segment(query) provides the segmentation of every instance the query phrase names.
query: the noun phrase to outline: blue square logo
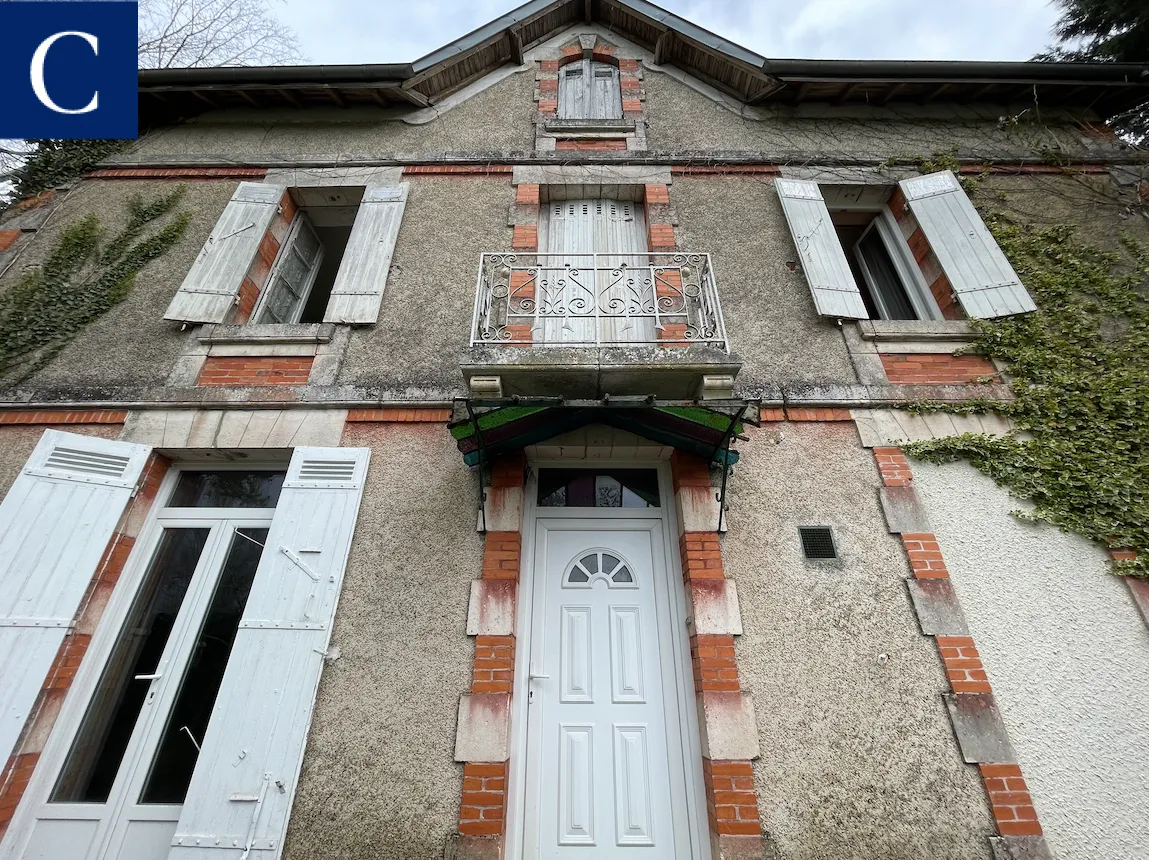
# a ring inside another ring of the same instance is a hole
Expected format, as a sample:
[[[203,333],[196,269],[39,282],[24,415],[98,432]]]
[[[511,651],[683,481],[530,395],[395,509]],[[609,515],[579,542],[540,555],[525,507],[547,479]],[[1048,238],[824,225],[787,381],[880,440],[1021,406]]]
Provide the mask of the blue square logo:
[[[137,2],[90,0],[55,2],[29,2],[25,0],[0,0],[0,32],[5,33],[5,48],[0,53],[0,78],[6,82],[0,116],[0,138],[61,139],[126,139],[138,137],[137,68]]]

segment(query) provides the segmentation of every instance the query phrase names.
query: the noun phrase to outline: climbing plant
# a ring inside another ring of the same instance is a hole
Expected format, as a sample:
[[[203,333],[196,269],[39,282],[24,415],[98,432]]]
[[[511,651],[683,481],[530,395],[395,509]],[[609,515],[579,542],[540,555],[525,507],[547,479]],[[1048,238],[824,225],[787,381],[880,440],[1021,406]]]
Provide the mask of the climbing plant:
[[[1126,254],[1102,249],[1082,239],[1071,225],[1029,225],[1002,214],[986,213],[986,223],[1037,303],[1037,312],[995,320],[971,320],[978,338],[967,350],[1007,362],[1016,400],[991,407],[1011,417],[1022,434],[1000,438],[971,434],[905,445],[908,453],[933,463],[964,459],[1018,496],[1033,501],[1033,511],[1017,515],[1050,523],[1113,547],[1135,549],[1138,558],[1115,562],[1115,572],[1149,578],[1149,299],[1149,251],[1127,236],[1120,239]],[[917,404],[917,411],[955,409],[947,404]],[[971,402],[954,411],[986,410],[991,405]]]
[[[170,193],[148,201],[136,194],[128,200],[128,220],[123,228],[108,239],[97,215],[91,213],[68,224],[42,264],[24,272],[12,287],[0,295],[0,381],[12,385],[26,378],[56,356],[80,331],[126,297],[138,272],[149,262],[162,255],[184,235],[192,213],[184,211],[160,222],[179,205],[186,189],[182,185]]]
[[[110,155],[125,148],[131,142],[123,140],[34,140],[35,148],[11,175],[15,185],[12,196],[13,200],[22,200],[76,179]]]

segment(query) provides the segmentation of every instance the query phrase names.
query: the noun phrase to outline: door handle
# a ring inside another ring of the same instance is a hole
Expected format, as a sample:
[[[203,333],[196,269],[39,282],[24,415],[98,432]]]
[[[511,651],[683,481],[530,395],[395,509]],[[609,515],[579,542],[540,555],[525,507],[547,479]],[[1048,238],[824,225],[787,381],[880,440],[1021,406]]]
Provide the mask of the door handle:
[[[134,676],[134,680],[146,680],[150,681],[159,679],[162,675],[162,673],[158,672],[157,673],[147,674],[143,674]]]
[[[548,674],[540,674],[530,673],[529,676],[529,680],[537,680],[550,679],[551,676]]]

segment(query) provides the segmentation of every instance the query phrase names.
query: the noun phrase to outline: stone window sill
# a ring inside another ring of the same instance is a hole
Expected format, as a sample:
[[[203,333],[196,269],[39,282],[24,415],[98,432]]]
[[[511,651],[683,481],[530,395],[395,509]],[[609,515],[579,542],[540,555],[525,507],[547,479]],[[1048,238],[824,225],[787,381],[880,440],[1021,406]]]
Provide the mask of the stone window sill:
[[[321,352],[321,347],[331,343],[335,333],[336,325],[329,323],[313,323],[309,324],[277,324],[213,325],[205,326],[198,336],[199,343],[207,349],[207,356],[314,356]]]
[[[869,344],[879,353],[912,353],[935,354],[950,353],[975,341],[978,335],[967,321],[905,321],[861,320],[853,324],[860,340]]]
[[[588,137],[618,137],[633,133],[635,129],[635,120],[628,119],[598,119],[588,120],[566,119],[553,119],[545,121],[544,128],[546,132],[551,133],[571,134]]]

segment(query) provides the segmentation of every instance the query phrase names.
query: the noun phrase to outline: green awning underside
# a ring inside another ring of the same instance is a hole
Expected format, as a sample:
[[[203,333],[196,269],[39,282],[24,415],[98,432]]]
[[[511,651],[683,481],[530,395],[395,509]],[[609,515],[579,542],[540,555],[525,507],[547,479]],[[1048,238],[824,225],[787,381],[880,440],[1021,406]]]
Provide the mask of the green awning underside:
[[[602,424],[630,432],[719,464],[737,462],[739,455],[735,450],[727,452],[723,443],[734,415],[699,407],[663,407],[629,408],[609,406],[594,407],[556,406],[506,406],[475,414],[475,422],[469,417],[447,425],[469,467],[479,464],[479,434],[488,461],[502,454],[518,450],[590,424]],[[742,423],[736,422],[733,434],[742,433]]]

